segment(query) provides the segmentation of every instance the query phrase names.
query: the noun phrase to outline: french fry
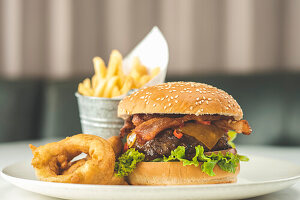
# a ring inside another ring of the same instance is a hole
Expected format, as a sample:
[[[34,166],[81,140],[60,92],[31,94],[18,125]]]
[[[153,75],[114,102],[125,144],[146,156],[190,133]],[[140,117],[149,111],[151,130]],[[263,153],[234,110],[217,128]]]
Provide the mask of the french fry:
[[[93,94],[93,90],[91,86],[91,82],[89,78],[87,78],[83,81],[83,85],[85,89],[89,91],[90,94]]]
[[[112,95],[110,96],[114,97],[122,95],[121,94],[119,89],[118,86],[114,86],[113,90],[112,91]]]
[[[131,71],[137,71],[140,75],[144,75],[148,74],[147,68],[141,64],[140,59],[138,57],[134,57],[132,63]]]
[[[156,67],[152,69],[150,75],[151,75],[151,79],[158,75],[160,72],[160,67]]]
[[[124,76],[124,74],[122,66],[122,61],[121,63],[118,67],[118,74],[116,75],[120,76]]]
[[[140,73],[136,70],[132,70],[130,74],[130,76],[136,81],[134,82],[139,82],[140,77],[141,77]]]
[[[94,90],[95,90],[99,82],[98,77],[95,75],[93,75],[91,80],[92,84],[93,91]]]
[[[107,80],[105,79],[101,79],[103,80],[100,80],[97,86],[94,91],[94,96],[99,97],[103,97],[104,92],[107,82]]]
[[[146,67],[142,65],[140,65],[137,69],[140,74],[143,75],[147,75],[148,73],[148,71]]]
[[[108,64],[107,73],[106,77],[109,78],[110,78],[118,74],[119,65],[120,66],[122,66],[122,56],[119,51],[115,50],[113,50],[110,56],[109,62]]]
[[[103,97],[110,98],[112,94],[112,91],[115,86],[117,86],[118,78],[120,77],[116,76],[111,77],[113,78],[108,79],[108,81],[106,87],[104,91]]]
[[[95,74],[98,78],[99,76],[99,79],[104,79],[106,77],[107,69],[106,69],[104,61],[99,57],[94,57],[93,59]]]
[[[124,83],[122,88],[121,89],[121,94],[126,94],[129,90],[133,88],[132,85],[133,87],[133,81],[134,81],[132,77],[128,76],[127,77]]]
[[[89,78],[85,78],[87,79],[84,79],[83,83],[84,87],[89,88],[91,88],[91,83]]]
[[[118,88],[122,88],[122,87],[125,82],[127,76],[125,75],[121,76],[119,76],[118,83],[117,82]]]
[[[79,83],[78,88],[78,92],[82,95],[86,95],[84,93],[86,92],[84,91],[82,83]]]
[[[141,77],[139,83],[140,84],[139,87],[142,87],[143,86],[151,80],[151,76],[149,75],[145,75]]]
[[[80,83],[78,87],[78,92],[83,95],[86,96],[92,96],[93,95],[91,91],[90,89],[89,91],[89,89],[85,87],[83,83]]]
[[[122,67],[122,56],[118,50],[113,50],[111,53],[107,69],[104,62],[101,57],[94,57],[93,61],[95,73],[91,79],[87,78],[78,85],[78,92],[83,95],[87,96],[104,97],[108,98],[122,95],[128,93],[129,90],[142,87],[152,79],[160,73],[160,67],[153,68],[149,74],[147,68],[143,65],[138,57],[134,57],[131,63],[131,69],[129,74],[124,74]]]
[[[126,76],[123,71],[122,66],[123,65],[119,65],[118,74],[119,79],[118,80],[118,87],[121,88],[125,81]]]

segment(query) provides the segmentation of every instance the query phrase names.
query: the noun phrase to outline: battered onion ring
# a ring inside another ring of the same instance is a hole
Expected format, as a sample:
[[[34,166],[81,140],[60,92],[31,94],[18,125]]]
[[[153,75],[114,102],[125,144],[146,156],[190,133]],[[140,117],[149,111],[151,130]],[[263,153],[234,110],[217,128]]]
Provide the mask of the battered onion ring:
[[[126,184],[125,180],[114,176],[115,154],[109,142],[102,138],[97,136],[85,134],[79,134],[65,139],[58,142],[53,142],[37,148],[32,145],[29,145],[35,158],[32,159],[32,165],[35,169],[36,174],[39,179],[43,181],[53,182],[68,183],[93,184]],[[71,162],[73,158],[82,153],[88,154],[86,158],[73,162]]]
[[[114,151],[116,158],[119,157],[119,156],[121,153],[123,149],[123,145],[124,146],[120,137],[121,136],[113,136],[111,137],[107,140],[111,145]]]

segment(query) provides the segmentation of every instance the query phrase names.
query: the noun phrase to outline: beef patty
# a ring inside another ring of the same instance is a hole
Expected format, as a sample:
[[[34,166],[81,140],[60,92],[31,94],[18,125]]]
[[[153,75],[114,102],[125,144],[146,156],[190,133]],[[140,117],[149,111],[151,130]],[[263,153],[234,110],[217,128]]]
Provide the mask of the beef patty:
[[[140,145],[137,141],[134,145],[133,148],[137,149],[140,153],[141,152],[145,154],[145,161],[149,161],[153,160],[157,158],[161,158],[164,156],[168,157],[171,153],[171,151],[176,149],[179,146],[184,146],[186,150],[186,157],[187,159],[191,159],[194,157],[195,153],[195,147],[199,145],[203,146],[205,152],[212,151],[224,150],[232,147],[228,144],[228,137],[226,132],[219,140],[214,147],[210,150],[202,143],[193,137],[185,134],[179,139],[174,136],[173,134],[173,130],[172,129],[168,129],[161,132],[152,140],[147,141],[144,145]]]

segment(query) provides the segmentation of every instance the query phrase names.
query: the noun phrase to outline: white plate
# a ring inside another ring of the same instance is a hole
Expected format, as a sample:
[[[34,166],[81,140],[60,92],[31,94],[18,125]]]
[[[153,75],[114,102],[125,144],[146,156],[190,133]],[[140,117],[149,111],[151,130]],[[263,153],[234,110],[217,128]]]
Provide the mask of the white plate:
[[[21,162],[8,166],[1,171],[2,177],[9,182],[25,190],[49,196],[67,199],[106,199],[115,200],[120,199],[124,200],[147,199],[170,199],[174,200],[181,199],[234,199],[254,197],[278,191],[288,187],[300,180],[300,166],[284,161],[254,156],[250,156],[250,162],[241,162],[241,172],[237,183],[231,184],[202,185],[168,186],[122,186],[71,184],[44,182],[36,180],[33,169],[29,162]]]

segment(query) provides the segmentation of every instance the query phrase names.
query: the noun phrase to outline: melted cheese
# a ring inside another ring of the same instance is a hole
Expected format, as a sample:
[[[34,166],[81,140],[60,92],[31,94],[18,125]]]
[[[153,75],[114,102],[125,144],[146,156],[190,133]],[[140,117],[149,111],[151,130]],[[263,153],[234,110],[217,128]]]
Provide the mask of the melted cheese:
[[[215,146],[218,141],[224,134],[225,133],[224,130],[223,130],[212,124],[213,125],[204,125],[199,123],[195,123],[189,122],[191,123],[187,123],[182,127],[178,129],[185,134],[195,137],[197,140],[201,142],[210,149],[211,149]]]

